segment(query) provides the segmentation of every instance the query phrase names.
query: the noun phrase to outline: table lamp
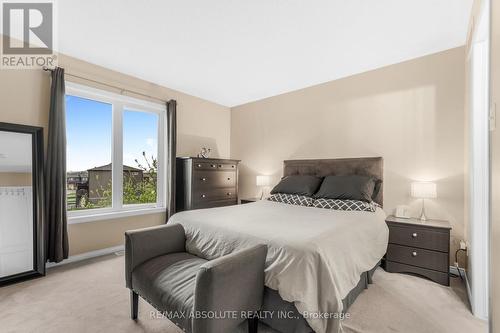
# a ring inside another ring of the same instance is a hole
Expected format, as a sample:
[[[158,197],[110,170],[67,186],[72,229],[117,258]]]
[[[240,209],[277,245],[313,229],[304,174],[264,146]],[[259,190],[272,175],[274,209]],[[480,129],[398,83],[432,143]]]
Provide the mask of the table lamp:
[[[270,177],[265,175],[259,175],[257,176],[256,177],[256,185],[259,187],[261,187],[261,194],[260,198],[262,201],[262,199],[264,195],[264,187],[266,187],[270,185]]]
[[[424,221],[428,220],[425,214],[425,199],[432,198],[436,198],[437,194],[436,183],[430,182],[412,182],[411,185],[411,197],[422,199],[422,208],[420,218],[420,220]]]

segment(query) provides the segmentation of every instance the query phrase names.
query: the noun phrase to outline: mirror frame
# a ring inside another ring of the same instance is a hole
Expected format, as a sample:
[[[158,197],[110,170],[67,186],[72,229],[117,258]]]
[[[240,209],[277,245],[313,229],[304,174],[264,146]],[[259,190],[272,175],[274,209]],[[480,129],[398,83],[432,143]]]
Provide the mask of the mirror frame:
[[[32,137],[32,184],[33,206],[33,269],[28,271],[23,272],[3,277],[0,277],[0,286],[17,282],[45,275],[45,240],[44,236],[45,232],[44,227],[44,183],[43,178],[44,173],[43,158],[44,154],[43,137],[43,128],[39,127],[24,125],[0,122],[0,131],[28,134]]]

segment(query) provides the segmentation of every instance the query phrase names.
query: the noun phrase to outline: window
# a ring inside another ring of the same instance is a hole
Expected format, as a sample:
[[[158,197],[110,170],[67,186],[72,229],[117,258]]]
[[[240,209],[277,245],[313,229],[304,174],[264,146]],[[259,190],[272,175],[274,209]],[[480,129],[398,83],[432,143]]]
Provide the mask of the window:
[[[165,206],[164,167],[165,163],[164,142],[165,107],[166,106],[67,82],[66,95],[67,166],[67,206],[70,223],[75,223],[122,216],[140,214],[162,210]]]
[[[112,161],[112,104],[70,95],[66,95],[67,166],[67,207],[68,211],[98,208],[111,207],[111,200],[106,198],[111,195],[112,187],[111,167]],[[103,170],[108,169],[109,173]]]
[[[123,205],[135,204],[154,203],[157,201],[157,189],[158,147],[157,143],[158,139],[158,114],[125,110],[123,114],[123,152],[124,156],[123,173]]]

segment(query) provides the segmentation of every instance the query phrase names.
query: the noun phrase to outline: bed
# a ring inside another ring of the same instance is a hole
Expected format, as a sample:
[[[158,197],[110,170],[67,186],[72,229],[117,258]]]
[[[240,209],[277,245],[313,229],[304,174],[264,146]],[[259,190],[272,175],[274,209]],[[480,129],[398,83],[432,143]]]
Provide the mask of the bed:
[[[343,211],[291,205],[265,200],[243,205],[187,211],[173,215],[170,223],[181,223],[186,231],[186,247],[189,252],[208,259],[213,259],[255,244],[264,243],[268,245],[265,274],[265,290],[263,310],[260,320],[278,332],[289,333],[304,333],[308,332],[325,333],[342,331],[341,320],[343,314],[361,292],[371,281],[371,275],[386,251],[388,240],[388,232],[383,211],[379,206],[375,212]],[[314,175],[318,176],[339,175],[367,175],[382,180],[383,176],[382,157],[368,158],[316,160],[294,160],[284,161],[283,175]],[[374,201],[381,206],[383,201],[383,187],[381,184]]]

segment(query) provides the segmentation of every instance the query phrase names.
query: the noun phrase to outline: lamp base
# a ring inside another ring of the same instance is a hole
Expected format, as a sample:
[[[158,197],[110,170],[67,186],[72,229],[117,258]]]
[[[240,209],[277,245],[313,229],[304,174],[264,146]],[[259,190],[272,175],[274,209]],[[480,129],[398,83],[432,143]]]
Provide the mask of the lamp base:
[[[420,216],[420,220],[422,221],[426,221],[428,220],[426,215],[425,212],[425,199],[422,199],[422,208]]]

